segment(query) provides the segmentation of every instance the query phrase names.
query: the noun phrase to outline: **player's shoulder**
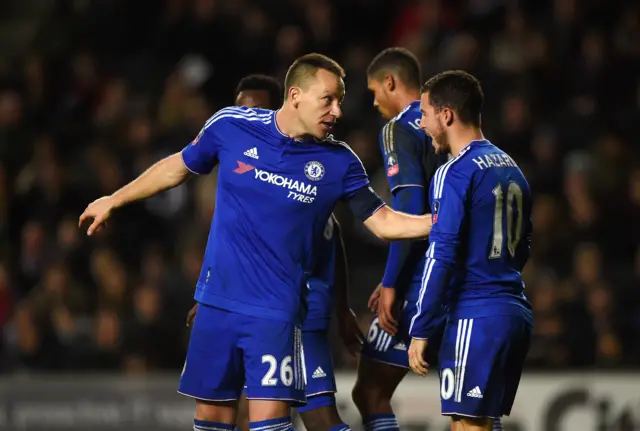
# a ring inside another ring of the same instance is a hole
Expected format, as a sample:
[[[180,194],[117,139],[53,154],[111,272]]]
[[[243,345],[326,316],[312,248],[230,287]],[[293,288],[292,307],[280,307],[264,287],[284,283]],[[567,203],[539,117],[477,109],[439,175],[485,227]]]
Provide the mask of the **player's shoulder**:
[[[420,120],[421,116],[419,108],[419,100],[408,105],[397,115],[389,120],[382,128],[380,134],[380,139],[386,152],[390,152],[400,141],[404,141],[401,145],[411,142],[415,143],[422,142],[422,138],[426,136],[420,129]]]
[[[321,142],[328,151],[334,153],[348,157],[356,156],[355,153],[348,144],[344,141],[339,140],[335,138],[331,133],[324,138]]]
[[[514,168],[519,170],[519,167],[514,159],[507,153],[494,144],[487,140],[481,140],[477,141],[474,141],[468,145],[468,156],[466,161],[466,165],[469,169],[483,171],[490,168]]]
[[[434,185],[440,184],[444,184],[445,180],[449,182],[471,177],[472,173],[469,169],[467,165],[469,161],[473,146],[470,144],[462,149],[455,157],[450,157],[448,161],[442,164],[435,172],[433,181]]]
[[[397,115],[390,120],[387,124],[393,124],[396,126],[401,126],[401,128],[409,128],[409,130],[419,131],[419,124],[421,116],[420,107],[420,101],[413,101],[408,105]]]
[[[253,128],[257,128],[270,125],[273,121],[273,111],[259,108],[251,108],[244,106],[230,106],[221,109],[210,117],[205,124],[204,129],[207,129],[215,124],[218,125],[228,124],[241,125]]]
[[[325,160],[330,163],[345,166],[347,172],[354,168],[364,170],[364,167],[359,157],[346,142],[336,139],[333,135],[329,134],[321,142],[322,147],[325,154]]]

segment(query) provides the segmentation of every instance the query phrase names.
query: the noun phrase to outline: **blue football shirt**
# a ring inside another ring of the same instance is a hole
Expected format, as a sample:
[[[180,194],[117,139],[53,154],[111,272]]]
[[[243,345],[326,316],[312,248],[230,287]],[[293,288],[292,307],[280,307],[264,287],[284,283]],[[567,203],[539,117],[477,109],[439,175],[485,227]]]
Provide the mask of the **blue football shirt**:
[[[532,226],[531,220],[532,202],[530,187],[519,167],[511,157],[487,140],[472,141],[454,158],[438,169],[431,185],[431,204],[433,223],[422,285],[417,306],[418,310],[411,323],[411,337],[428,339],[436,328],[444,303],[449,303],[449,318],[458,319],[505,315],[530,316],[530,306],[525,296],[521,272],[530,254]]]
[[[420,100],[411,103],[383,127],[379,136],[379,143],[384,162],[388,182],[392,197],[392,207],[397,210],[401,210],[419,215],[423,214],[429,203],[429,186],[437,168],[447,161],[447,155],[436,155],[431,142],[431,138],[422,131],[419,126],[421,117]],[[414,240],[411,245],[411,249],[398,273],[394,286],[398,292],[404,294],[404,300],[414,301],[418,298],[425,260],[425,254],[429,244],[427,240]],[[423,204],[411,211],[404,210],[401,205],[400,190],[408,187],[417,187],[422,190]],[[388,262],[387,266],[396,264]]]
[[[300,322],[306,311],[303,306],[307,279],[304,268],[312,268],[314,239],[321,234],[336,203],[343,199],[363,221],[384,204],[371,188],[362,163],[347,145],[328,136],[325,140],[294,140],[283,134],[277,127],[274,111],[241,107],[229,107],[217,112],[208,120],[200,133],[181,153],[186,167],[195,174],[208,174],[217,162],[219,166],[216,207],[195,295],[198,302],[239,313],[264,318]]]

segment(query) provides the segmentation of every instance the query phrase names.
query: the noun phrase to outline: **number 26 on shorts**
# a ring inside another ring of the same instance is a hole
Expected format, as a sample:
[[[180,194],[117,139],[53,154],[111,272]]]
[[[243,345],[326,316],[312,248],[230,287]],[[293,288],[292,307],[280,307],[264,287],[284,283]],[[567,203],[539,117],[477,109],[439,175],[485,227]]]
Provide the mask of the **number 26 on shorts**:
[[[265,374],[261,381],[262,386],[275,386],[279,383],[277,377],[274,377],[278,369],[278,360],[272,355],[262,355],[262,364],[269,363],[269,368]],[[280,380],[284,386],[288,387],[292,385],[294,377],[294,373],[292,365],[292,357],[289,355],[284,357],[279,365],[280,375]]]

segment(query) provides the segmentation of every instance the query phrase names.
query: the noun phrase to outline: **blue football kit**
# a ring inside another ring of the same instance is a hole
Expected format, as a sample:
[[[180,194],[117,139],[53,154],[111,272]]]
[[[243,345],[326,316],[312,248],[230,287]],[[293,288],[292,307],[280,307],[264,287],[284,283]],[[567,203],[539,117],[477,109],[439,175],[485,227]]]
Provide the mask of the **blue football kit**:
[[[303,355],[305,366],[306,388],[307,405],[299,408],[299,412],[314,410],[321,407],[335,405],[335,397],[336,387],[331,345],[329,338],[329,332],[334,305],[334,298],[335,272],[338,247],[342,247],[338,225],[332,215],[328,221],[324,230],[314,250],[316,257],[315,262],[307,283],[308,290],[307,299],[308,309],[307,316],[302,326]]]
[[[337,247],[342,247],[338,223],[332,215],[327,222],[326,226],[314,249],[315,261],[307,282],[307,314],[302,326],[302,358],[304,362],[303,370],[306,383],[306,405],[298,407],[299,412],[311,411],[321,407],[336,405],[335,394],[336,390],[335,375],[329,338],[329,332],[334,304],[335,271],[337,260]]]
[[[383,127],[379,136],[380,149],[384,159],[384,165],[391,192],[393,209],[407,213],[419,215],[429,212],[429,186],[436,169],[447,161],[447,156],[436,155],[429,137],[420,129],[419,124],[421,118],[420,101],[414,101]],[[386,287],[396,288],[396,299],[402,301],[402,310],[398,320],[399,326],[396,336],[391,336],[378,326],[378,318],[374,317],[369,329],[363,355],[375,361],[409,369],[407,350],[410,341],[409,332],[410,319],[415,313],[428,244],[428,240],[413,240],[411,241],[395,241],[391,243],[385,272],[382,283]],[[437,346],[435,342],[430,346],[430,356],[435,353]]]
[[[470,142],[456,157],[438,169],[431,185],[431,206],[433,223],[422,285],[417,303],[417,311],[411,322],[410,335],[415,338],[430,339],[436,333],[443,308],[447,305],[447,321],[439,354],[442,414],[497,418],[509,414],[515,398],[531,337],[533,320],[530,304],[525,296],[521,272],[530,254],[532,225],[531,220],[532,200],[530,188],[523,174],[511,157],[485,139]]]
[[[195,319],[186,360],[180,382],[179,392],[198,399],[219,401],[237,399],[245,384],[248,399],[286,400],[297,406],[305,402],[305,388],[301,325],[306,316],[307,268],[312,268],[316,258],[314,249],[317,238],[323,234],[330,215],[339,200],[345,200],[356,217],[365,220],[384,204],[371,188],[362,163],[347,145],[328,136],[325,140],[309,139],[295,140],[283,134],[276,125],[276,111],[230,106],[217,112],[208,120],[199,134],[182,152],[183,163],[193,174],[208,174],[215,165],[219,165],[216,206],[200,276],[196,286],[195,298],[200,305]]]

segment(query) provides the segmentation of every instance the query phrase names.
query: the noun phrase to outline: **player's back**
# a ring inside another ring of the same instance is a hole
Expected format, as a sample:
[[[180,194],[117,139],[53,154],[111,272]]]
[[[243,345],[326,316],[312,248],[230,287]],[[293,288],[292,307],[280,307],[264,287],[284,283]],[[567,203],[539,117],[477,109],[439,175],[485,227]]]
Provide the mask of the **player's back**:
[[[452,312],[459,317],[481,317],[494,314],[521,314],[524,309],[527,315],[530,307],[523,292],[524,288],[521,272],[530,255],[532,201],[530,188],[522,172],[511,157],[488,141],[474,141],[461,151],[459,155],[437,170],[433,184],[434,212],[437,218],[438,197],[442,195],[442,186],[445,179],[452,182],[453,192],[463,194],[464,208],[459,209],[465,213],[460,230],[459,265],[452,280],[453,285]]]
[[[423,190],[424,201],[428,206],[429,198],[429,187],[437,168],[447,161],[447,156],[436,154],[431,143],[431,138],[420,129],[421,112],[420,107],[420,101],[416,100],[407,105],[398,115],[393,118],[382,128],[379,141],[384,160],[387,177],[392,196],[393,208],[401,211],[405,209],[400,206],[399,190],[408,187],[417,187]],[[425,261],[425,254],[429,245],[427,241],[412,241],[411,250],[398,276],[394,287],[404,294],[404,299],[411,301],[416,301],[419,295]]]

